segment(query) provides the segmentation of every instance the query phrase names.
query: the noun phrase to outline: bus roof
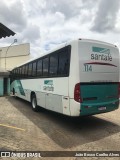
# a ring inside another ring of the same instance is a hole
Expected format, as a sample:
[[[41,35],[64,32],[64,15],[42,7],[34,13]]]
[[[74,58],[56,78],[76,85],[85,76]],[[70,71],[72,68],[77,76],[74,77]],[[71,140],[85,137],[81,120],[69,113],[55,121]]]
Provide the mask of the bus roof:
[[[97,43],[104,44],[108,45],[112,47],[116,47],[117,49],[117,46],[110,43],[105,42],[97,40],[90,39],[78,38],[80,39],[71,40],[67,42],[63,43],[56,47],[51,50],[47,51],[43,54],[35,58],[29,60],[13,68],[13,69],[21,66],[33,61],[38,59],[53,52],[59,49],[61,49],[61,48],[71,44],[71,43],[76,41],[76,42],[80,41],[87,42],[93,42]]]
[[[96,40],[91,39],[87,39],[79,38],[81,39],[77,39],[85,42],[93,42],[97,43],[104,44],[114,47],[118,47],[115,45],[107,42]]]

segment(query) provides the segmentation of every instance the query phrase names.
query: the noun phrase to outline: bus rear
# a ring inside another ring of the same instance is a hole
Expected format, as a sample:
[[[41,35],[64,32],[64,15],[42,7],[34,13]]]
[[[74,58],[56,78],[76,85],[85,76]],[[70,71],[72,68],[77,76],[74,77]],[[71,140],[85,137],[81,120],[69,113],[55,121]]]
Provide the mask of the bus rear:
[[[97,114],[107,112],[113,111],[119,107],[119,56],[119,52],[117,47],[110,44],[97,41],[87,40],[79,40],[78,45],[79,62],[80,74],[80,82],[75,85],[74,94],[74,100],[80,103],[80,116]]]

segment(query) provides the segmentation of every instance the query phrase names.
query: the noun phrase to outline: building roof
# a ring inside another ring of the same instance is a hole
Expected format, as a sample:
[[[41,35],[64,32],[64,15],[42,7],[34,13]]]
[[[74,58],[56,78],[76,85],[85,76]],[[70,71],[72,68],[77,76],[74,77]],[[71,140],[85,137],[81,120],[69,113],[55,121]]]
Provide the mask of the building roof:
[[[14,32],[1,23],[0,24],[0,38],[1,38],[5,37],[3,38],[8,37],[12,35],[13,36],[16,34]]]

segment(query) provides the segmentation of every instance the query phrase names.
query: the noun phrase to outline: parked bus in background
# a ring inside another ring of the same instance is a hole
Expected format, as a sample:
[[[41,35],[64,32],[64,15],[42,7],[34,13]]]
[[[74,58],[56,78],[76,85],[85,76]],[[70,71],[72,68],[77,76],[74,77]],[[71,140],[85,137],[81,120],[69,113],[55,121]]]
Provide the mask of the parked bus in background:
[[[38,111],[39,107],[54,111],[65,115],[72,116],[81,116],[98,114],[112,111],[118,109],[119,103],[119,52],[118,48],[114,45],[100,41],[84,39],[78,39],[64,44],[52,51],[47,53],[43,56],[37,58],[15,68],[11,72],[11,91],[14,95],[30,102],[31,102],[33,111]]]

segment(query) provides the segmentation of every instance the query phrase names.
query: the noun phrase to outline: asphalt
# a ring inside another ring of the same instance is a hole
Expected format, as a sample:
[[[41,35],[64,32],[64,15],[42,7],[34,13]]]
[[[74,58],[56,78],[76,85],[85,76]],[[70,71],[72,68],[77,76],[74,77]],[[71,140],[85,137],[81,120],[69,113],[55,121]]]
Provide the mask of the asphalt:
[[[10,96],[12,97],[0,97],[0,150],[3,151],[77,151],[75,152],[82,151],[120,151],[120,107],[118,110],[103,114],[93,116],[87,117],[80,118],[82,117],[73,118],[42,109],[38,112],[33,112],[30,103],[20,99]],[[62,157],[62,159],[77,160],[81,159],[80,157]],[[98,157],[82,157],[82,159],[96,159],[99,160],[104,158]],[[33,158],[35,159],[61,159],[61,157],[57,158],[49,157],[50,158]],[[120,159],[120,158],[108,157],[104,157],[105,160],[110,159],[110,160],[115,159]],[[7,159],[21,159],[21,158],[13,158],[9,158]],[[22,159],[34,159],[32,158],[23,158]],[[6,160],[7,158],[1,158]]]

